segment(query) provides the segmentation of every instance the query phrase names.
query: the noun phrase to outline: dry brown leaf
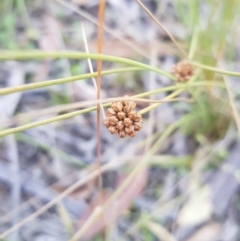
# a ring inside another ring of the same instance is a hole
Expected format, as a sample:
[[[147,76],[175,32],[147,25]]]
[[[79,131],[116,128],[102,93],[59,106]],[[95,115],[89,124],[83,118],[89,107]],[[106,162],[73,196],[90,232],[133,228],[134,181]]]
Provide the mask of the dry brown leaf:
[[[132,200],[138,196],[141,192],[147,183],[148,171],[147,169],[143,169],[135,178],[131,184],[119,195],[117,200],[110,204],[108,208],[103,214],[104,220],[101,218],[95,222],[86,234],[84,238],[88,238],[92,237],[101,231],[105,227],[115,222],[120,215],[130,207]],[[76,225],[79,230],[86,221],[92,214],[96,208],[100,206],[99,197],[96,197],[94,201],[90,205],[89,209],[80,217],[81,221],[78,221]],[[102,201],[105,204],[111,195],[110,193],[104,191]],[[126,177],[122,175],[119,179],[120,181],[118,185],[119,187]]]

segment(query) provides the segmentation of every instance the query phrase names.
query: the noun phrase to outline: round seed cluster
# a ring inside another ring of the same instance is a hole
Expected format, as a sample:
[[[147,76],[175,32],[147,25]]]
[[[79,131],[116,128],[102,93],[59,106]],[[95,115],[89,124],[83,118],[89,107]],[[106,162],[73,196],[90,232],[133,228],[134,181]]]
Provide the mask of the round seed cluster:
[[[108,118],[104,119],[104,124],[107,128],[111,134],[118,134],[120,138],[125,138],[128,134],[128,136],[133,137],[136,135],[136,131],[140,131],[142,127],[142,116],[134,111],[134,110],[136,106],[136,102],[132,101],[118,101],[120,102],[116,102],[112,103],[111,107],[107,109],[107,117]],[[123,97],[129,98],[129,96],[125,96]]]
[[[172,70],[172,74],[176,77],[179,82],[185,82],[189,80],[194,74],[194,69],[192,65],[191,66],[187,60],[182,60],[182,61],[178,63],[174,66],[173,66]]]

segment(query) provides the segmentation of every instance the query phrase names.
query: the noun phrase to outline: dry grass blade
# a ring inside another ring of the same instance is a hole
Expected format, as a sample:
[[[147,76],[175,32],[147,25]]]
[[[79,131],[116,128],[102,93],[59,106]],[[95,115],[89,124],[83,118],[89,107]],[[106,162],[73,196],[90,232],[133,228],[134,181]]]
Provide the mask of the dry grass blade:
[[[157,19],[144,5],[140,0],[135,0],[141,7],[149,16],[152,20],[153,19],[156,24],[168,35],[171,40],[176,46],[178,48],[185,58],[187,58],[187,54],[185,52],[180,46],[169,31],[160,23]]]
[[[147,58],[149,58],[148,53],[147,53],[142,49],[133,44],[129,41],[123,38],[122,35],[113,30],[109,27],[107,25],[103,25],[103,29],[108,33],[114,37],[119,40],[126,45],[138,53]],[[67,2],[63,0],[54,0],[57,2],[65,6],[91,22],[98,26],[99,26],[99,24],[98,19],[91,15],[85,11],[74,6],[68,2]]]
[[[78,237],[79,239],[85,235],[89,229],[96,221],[109,206],[110,205],[116,200],[123,191],[124,190],[132,183],[137,174],[144,170],[146,167],[148,163],[150,155],[155,153],[154,152],[156,151],[154,147],[153,147],[149,150],[148,154],[141,159],[138,164],[119,187],[104,204],[102,207],[101,212],[92,219],[91,218],[91,223],[87,222],[86,221],[86,225],[83,225],[81,229],[76,233],[78,233]],[[180,93],[181,93],[182,89],[180,92],[179,90],[174,92],[170,95],[164,98],[166,99],[164,100],[168,100],[173,98]],[[165,139],[170,132],[166,132],[158,141],[157,144]]]
[[[95,105],[99,103],[104,104],[102,103],[115,102],[122,99],[119,98],[108,98],[104,99],[100,100],[102,101],[93,100],[77,102],[68,104],[50,107],[38,110],[38,112],[34,111],[30,111],[26,113],[21,113],[11,118],[5,120],[1,122],[1,127],[6,127],[12,125],[19,124],[23,122],[30,121],[36,118],[47,115],[55,115],[59,114],[63,112],[68,112],[75,109],[79,109],[85,107]],[[184,98],[174,98],[170,100],[158,100],[150,99],[152,100],[141,98],[135,98],[133,97],[126,100],[134,100],[135,102],[150,103],[162,103],[169,102],[182,101],[190,103],[194,103],[192,99]]]
[[[58,121],[59,121],[70,118],[86,113],[96,110],[97,108],[95,105],[94,107],[90,107],[85,109],[58,116],[54,117],[44,120],[31,123],[6,130],[0,131],[0,137],[4,136],[18,132],[26,130],[32,128],[44,125]],[[145,102],[156,103],[140,111],[141,114],[145,113],[152,109],[157,107],[161,103],[167,102],[176,101],[176,99],[174,99],[168,100],[164,99],[159,101],[149,100],[143,100],[143,102]],[[190,100],[178,98],[177,100],[182,100],[189,102],[192,102],[192,100]],[[104,107],[110,106],[112,104],[108,103],[103,105],[105,106]],[[99,105],[99,103],[103,103],[103,99],[101,102],[97,102]],[[133,100],[135,99],[131,99],[129,100]],[[175,96],[173,95],[172,95],[173,97]],[[139,100],[138,98],[137,101]]]
[[[64,191],[51,201],[45,205],[43,206],[34,213],[33,213],[26,218],[21,221],[17,224],[12,227],[1,234],[0,235],[0,239],[4,238],[16,230],[20,228],[26,224],[30,222],[55,205],[57,203],[70,194],[75,190],[80,187],[92,180],[96,178],[99,174],[99,170],[95,170],[90,173],[85,177],[84,177],[75,183]],[[129,159],[125,159],[116,163],[109,163],[104,165],[100,168],[101,172],[104,172],[125,164],[128,160]]]
[[[86,226],[91,226],[92,223],[95,219],[97,217],[102,213],[101,207],[97,206],[99,207],[96,207],[92,214],[89,218],[85,223]],[[78,232],[68,241],[77,241],[79,238],[79,234]]]
[[[98,187],[100,195],[99,196],[99,200],[101,204],[103,197],[103,183],[101,169],[101,126],[100,113],[101,107],[100,102],[97,106],[97,165],[99,173],[98,180]],[[98,54],[102,54],[103,36],[103,26],[104,22],[105,4],[105,0],[100,0],[98,11],[99,26],[98,27]],[[97,79],[97,100],[100,101],[101,99],[101,79],[102,61],[100,58],[97,62],[97,74],[98,72]],[[103,231],[102,235],[104,240],[105,235]],[[104,222],[103,215],[102,217],[102,221]]]
[[[82,25],[81,23],[83,37],[85,46],[86,52],[89,53],[89,50],[86,36],[83,22]],[[90,68],[90,73],[94,73],[91,61],[88,57],[87,61],[88,59],[89,70]],[[97,92],[98,90],[98,89],[96,81],[94,77],[92,77],[93,84],[96,90]],[[100,106],[103,118],[105,118],[106,117],[102,104],[100,104]]]

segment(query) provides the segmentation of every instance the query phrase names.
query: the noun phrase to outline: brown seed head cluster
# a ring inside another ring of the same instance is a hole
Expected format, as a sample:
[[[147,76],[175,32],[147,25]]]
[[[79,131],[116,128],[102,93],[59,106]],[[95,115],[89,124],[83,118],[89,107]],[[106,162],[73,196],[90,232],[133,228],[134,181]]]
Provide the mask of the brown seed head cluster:
[[[142,127],[142,116],[134,111],[134,109],[136,106],[136,102],[132,101],[120,101],[112,103],[111,108],[108,108],[107,113],[107,117],[104,121],[104,124],[112,135],[113,134],[117,133],[118,134],[120,138],[125,138],[128,134],[128,136],[133,137],[136,135],[136,131],[140,131]],[[129,98],[129,96],[125,96],[123,97]]]
[[[180,82],[185,82],[189,80],[194,74],[194,69],[192,65],[191,66],[187,60],[182,60],[182,61],[178,63],[174,66],[173,65],[172,73],[178,80]]]

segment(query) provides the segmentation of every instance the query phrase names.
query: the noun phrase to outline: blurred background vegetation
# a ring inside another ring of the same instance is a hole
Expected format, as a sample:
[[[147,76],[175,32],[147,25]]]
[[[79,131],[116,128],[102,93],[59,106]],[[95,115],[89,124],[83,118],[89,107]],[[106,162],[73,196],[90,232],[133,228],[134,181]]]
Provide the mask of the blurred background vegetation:
[[[6,136],[0,139],[0,239],[5,240],[59,240],[71,240],[79,235],[79,240],[208,241],[240,241],[240,207],[240,144],[239,140],[240,122],[240,102],[239,71],[240,48],[239,44],[240,30],[240,5],[238,0],[142,0],[143,3],[171,34],[187,54],[190,61],[197,66],[193,77],[177,97],[191,101],[166,102],[143,115],[144,120],[143,129],[133,138],[120,139],[101,126],[101,149],[103,169],[103,181],[102,200],[105,214],[95,217],[97,208],[101,205],[96,177],[97,143],[96,115],[94,111]],[[98,14],[99,0],[0,0],[0,87],[5,88],[90,73],[87,59],[72,59],[68,51],[86,52],[81,26],[83,22],[90,54],[97,52]],[[169,72],[183,57],[169,37],[134,0],[106,0],[104,31],[103,53],[138,61]],[[81,108],[72,104],[80,105],[83,100],[96,100],[96,92],[90,78],[85,80],[77,81],[0,96],[0,126],[2,131],[80,110]],[[165,76],[144,70],[102,76],[102,98],[135,95],[154,90],[159,90],[150,99],[161,100],[175,93],[171,86],[182,86]],[[102,70],[111,70],[123,66],[118,63],[104,60]],[[17,61],[12,55],[30,53],[33,57]],[[51,58],[46,54],[53,52],[58,53],[67,52],[64,58]],[[46,57],[40,59],[34,56],[34,50],[42,51]],[[147,103],[139,102],[137,107],[139,111],[147,107]],[[81,230],[90,221],[91,225],[81,235]],[[58,197],[75,185],[74,191]],[[96,72],[97,62],[92,59],[93,68]],[[199,69],[199,64],[210,67]],[[230,71],[223,75],[224,70]]]

